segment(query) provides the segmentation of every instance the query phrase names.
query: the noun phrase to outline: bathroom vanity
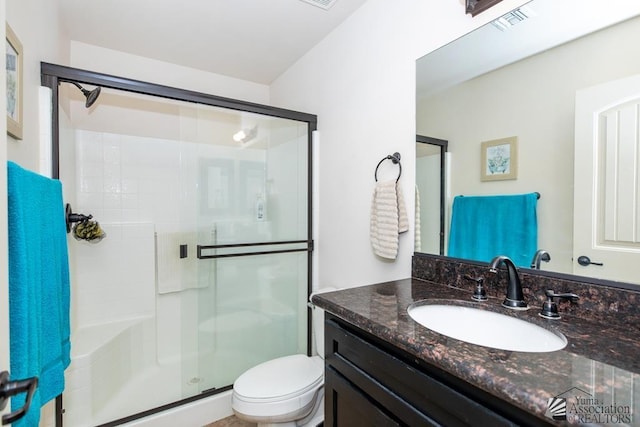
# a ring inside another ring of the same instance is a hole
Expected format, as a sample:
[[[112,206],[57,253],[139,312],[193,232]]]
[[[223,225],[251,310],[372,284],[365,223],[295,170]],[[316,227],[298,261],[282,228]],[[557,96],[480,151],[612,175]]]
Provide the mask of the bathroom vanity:
[[[560,304],[560,320],[548,320],[538,316],[543,298],[530,283],[533,279],[523,274],[523,284],[530,308],[523,312],[500,307],[504,296],[502,278],[498,278],[494,287],[489,283],[488,302],[471,301],[473,290],[458,273],[447,284],[416,278],[388,282],[315,295],[312,302],[325,310],[325,426],[373,425],[471,425],[475,426],[596,424],[638,425],[640,421],[640,361],[637,357],[640,346],[640,324],[633,310],[625,312],[624,305],[637,305],[638,291],[624,291],[627,300],[615,307],[610,304],[602,310],[593,305],[594,298],[609,298],[618,291],[602,288],[580,287],[566,280],[553,282],[539,277],[542,287],[554,285],[557,291],[573,291],[581,295],[582,303]],[[409,305],[425,300],[476,307],[523,319],[566,336],[568,343],[562,350],[542,353],[499,350],[467,343],[439,334],[416,323],[407,313]],[[588,311],[581,317],[571,313],[581,309]],[[564,403],[565,415],[559,409]],[[441,264],[436,270],[446,271]]]
[[[412,359],[402,352],[387,346],[375,337],[332,315],[327,315],[325,326],[326,345],[331,345],[332,351],[326,354],[325,385],[325,396],[329,409],[325,415],[325,424],[331,426],[378,425],[444,425],[448,426],[463,425],[476,425],[499,426],[535,424],[539,422],[527,413],[508,406],[486,394],[467,386],[445,372],[417,359]],[[493,410],[492,406],[501,407],[501,411]]]

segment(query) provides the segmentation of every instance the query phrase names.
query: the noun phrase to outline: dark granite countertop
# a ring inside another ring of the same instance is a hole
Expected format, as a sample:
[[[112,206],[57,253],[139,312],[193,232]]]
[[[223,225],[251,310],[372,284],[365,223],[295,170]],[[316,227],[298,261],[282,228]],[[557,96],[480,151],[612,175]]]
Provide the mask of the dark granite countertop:
[[[526,311],[515,311],[501,307],[502,300],[491,296],[487,302],[473,302],[469,290],[416,279],[405,279],[314,295],[312,301],[319,307],[380,338],[394,346],[547,421],[548,399],[559,396],[567,398],[567,421],[558,421],[557,424],[640,425],[640,330],[637,323],[629,325],[591,321],[564,314],[561,320],[547,320],[538,316],[539,308],[537,304]],[[407,306],[423,300],[439,300],[489,310],[524,319],[563,334],[569,342],[563,350],[546,353],[533,353],[506,351],[470,344],[436,333],[415,322],[407,313]]]

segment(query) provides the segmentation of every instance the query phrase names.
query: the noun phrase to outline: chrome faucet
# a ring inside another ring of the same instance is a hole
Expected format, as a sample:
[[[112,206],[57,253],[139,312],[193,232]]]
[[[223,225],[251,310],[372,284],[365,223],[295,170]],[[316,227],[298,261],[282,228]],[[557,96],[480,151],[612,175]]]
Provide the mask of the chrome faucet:
[[[540,249],[536,252],[532,260],[530,268],[533,269],[538,269],[539,271],[540,267],[541,261],[549,262],[551,259],[550,254],[545,250]]]
[[[504,307],[512,309],[521,310],[527,309],[528,306],[524,299],[521,282],[515,265],[511,259],[507,256],[499,255],[492,259],[489,265],[489,271],[494,274],[497,273],[498,266],[502,263],[506,264],[508,276],[508,283],[506,297],[502,304]]]

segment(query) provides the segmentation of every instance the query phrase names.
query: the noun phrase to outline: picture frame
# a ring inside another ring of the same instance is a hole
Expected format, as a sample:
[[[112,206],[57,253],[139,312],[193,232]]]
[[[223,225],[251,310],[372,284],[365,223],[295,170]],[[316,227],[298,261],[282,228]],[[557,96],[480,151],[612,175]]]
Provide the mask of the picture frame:
[[[6,24],[6,81],[7,111],[7,133],[16,139],[21,140],[23,136],[23,48],[21,42],[8,24]]]
[[[518,153],[517,136],[481,142],[481,181],[487,181],[510,180],[517,179]]]
[[[471,14],[473,17],[482,12],[502,1],[503,0],[466,0],[466,14]]]

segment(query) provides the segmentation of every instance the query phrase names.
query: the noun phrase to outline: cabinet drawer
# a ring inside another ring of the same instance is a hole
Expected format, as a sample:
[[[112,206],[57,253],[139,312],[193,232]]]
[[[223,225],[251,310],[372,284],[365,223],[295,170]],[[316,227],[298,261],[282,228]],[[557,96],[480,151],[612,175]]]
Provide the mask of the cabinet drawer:
[[[351,384],[404,425],[487,426],[516,426],[512,422],[424,372],[373,344],[342,325],[337,319],[327,314],[325,325],[325,354],[326,370],[333,369]],[[327,400],[329,407],[331,402]]]
[[[364,393],[330,367],[328,367],[325,374],[325,400],[330,401],[329,406],[333,409],[325,415],[325,426],[368,426],[393,427],[402,425],[391,415],[384,409],[379,407]]]

